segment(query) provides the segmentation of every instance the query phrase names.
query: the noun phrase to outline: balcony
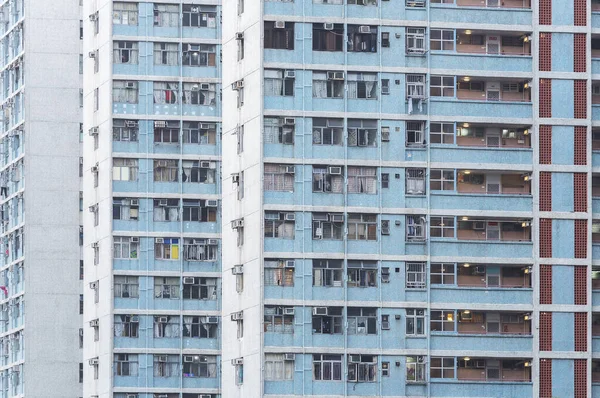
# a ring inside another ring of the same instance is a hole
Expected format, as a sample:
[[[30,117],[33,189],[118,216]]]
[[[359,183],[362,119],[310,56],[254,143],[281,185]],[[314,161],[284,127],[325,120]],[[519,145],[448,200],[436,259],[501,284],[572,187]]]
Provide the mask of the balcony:
[[[490,0],[433,0],[431,3],[431,20],[438,22],[452,22],[489,23],[491,20],[498,24],[502,24],[531,25],[532,21],[531,1],[527,0],[510,0],[506,1]]]
[[[592,74],[600,74],[600,35],[592,35],[591,44],[592,49],[591,53],[592,63]],[[593,3],[597,6],[600,6],[600,4]]]
[[[461,381],[498,382],[531,382],[531,359],[512,359],[490,358],[473,358],[465,357],[458,360],[457,379]]]

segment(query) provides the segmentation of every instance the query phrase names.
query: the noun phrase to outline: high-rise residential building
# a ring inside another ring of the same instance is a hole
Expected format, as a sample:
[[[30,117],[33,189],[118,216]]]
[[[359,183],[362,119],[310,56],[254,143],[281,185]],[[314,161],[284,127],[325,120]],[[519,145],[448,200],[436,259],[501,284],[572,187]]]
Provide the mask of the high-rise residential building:
[[[215,397],[220,387],[221,274],[220,255],[220,101],[220,28],[221,8],[218,1],[129,1],[92,0],[84,2],[85,81],[84,86],[84,255],[85,263],[84,298],[84,396],[120,398],[182,398]]]
[[[600,335],[600,308],[592,305],[600,299],[600,250],[600,215],[593,216],[600,200],[600,131],[600,2],[581,0],[321,0],[125,1],[85,1],[84,174],[84,397],[179,398],[327,396],[508,397],[600,396],[600,355],[592,350]]]
[[[78,397],[82,395],[79,379],[80,348],[78,344],[81,316],[79,312],[80,293],[79,200],[79,135],[82,112],[80,98],[81,76],[79,68],[80,40],[80,8],[76,1],[10,0],[0,2],[0,240],[1,247],[0,264],[0,397]]]

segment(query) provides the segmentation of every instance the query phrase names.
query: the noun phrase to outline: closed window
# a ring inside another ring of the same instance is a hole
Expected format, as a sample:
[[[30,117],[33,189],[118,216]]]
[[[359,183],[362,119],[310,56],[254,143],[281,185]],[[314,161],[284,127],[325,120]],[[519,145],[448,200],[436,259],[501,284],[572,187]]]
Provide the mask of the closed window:
[[[421,336],[425,335],[425,309],[406,309],[406,336]]]
[[[437,237],[452,238],[455,236],[454,229],[455,224],[454,217],[450,217],[432,216],[430,219],[430,237]]]
[[[342,355],[337,354],[333,355],[325,354],[313,354],[313,380],[320,381],[342,381]]]
[[[185,43],[181,45],[183,49],[182,54],[182,64],[185,66],[199,67],[214,66],[216,65],[216,46],[207,44],[187,44]]]
[[[179,27],[179,5],[173,4],[160,4],[154,3],[154,26],[161,27]]]
[[[264,320],[263,324],[264,328],[264,332],[281,333],[294,333],[294,307],[268,306],[264,306]]]
[[[138,25],[138,3],[120,2],[114,2],[112,16],[113,14],[113,24],[118,25]]]
[[[154,297],[161,299],[180,299],[180,279],[177,277],[154,277]]]
[[[377,382],[377,356],[369,355],[357,355],[347,354],[348,362],[348,381],[360,383],[363,382]]]
[[[170,82],[153,82],[153,98],[155,104],[179,104],[179,84]]]
[[[376,261],[366,261],[348,260],[347,271],[347,287],[377,287],[377,270],[378,266]]]
[[[164,260],[178,260],[180,247],[178,238],[156,238],[154,247],[155,253],[155,259]]]
[[[358,193],[377,194],[377,167],[367,167],[347,166],[347,179],[348,193]]]
[[[430,331],[439,331],[450,332],[454,331],[455,327],[455,316],[454,311],[431,311],[430,318]]]
[[[431,284],[440,284],[453,285],[455,282],[455,265],[451,263],[432,263],[430,273],[430,280]]]
[[[454,76],[431,76],[430,81],[430,95],[433,97],[454,97],[454,91],[455,87],[454,82]]]
[[[264,376],[265,380],[293,380],[294,375],[295,360],[286,360],[286,354],[265,353]]]
[[[113,158],[113,181],[137,181],[138,177],[138,159]]]
[[[348,146],[359,147],[373,147],[377,146],[377,120],[348,119]]]
[[[263,179],[265,191],[277,191],[294,192],[294,177],[295,167],[293,166],[273,164],[264,164],[264,177]]]
[[[430,169],[430,189],[433,191],[454,191],[454,170],[450,170]]]
[[[114,275],[114,293],[115,297],[120,298],[139,298],[139,284],[137,276],[130,276]]]
[[[127,237],[115,236],[113,239],[113,259],[138,259],[139,243],[139,238],[133,237]]]
[[[163,65],[174,66],[179,65],[179,45],[176,43],[154,43],[154,65]]]
[[[290,286],[294,286],[294,268],[288,266],[288,263],[294,260],[264,260],[264,277],[265,285],[274,286],[280,286],[285,287]]]
[[[264,21],[264,49],[281,49],[294,50],[294,22],[282,22]]]
[[[343,46],[344,28],[343,24],[329,24],[313,23],[313,51],[343,51]]]
[[[114,354],[114,376],[137,376],[139,368],[138,359],[138,354]]]
[[[217,278],[192,277],[183,277],[183,299],[206,300],[217,300]]]
[[[183,16],[183,27],[201,27],[216,28],[216,7],[203,5],[202,6],[190,4],[183,4],[182,8]]]
[[[183,142],[187,144],[214,145],[216,144],[216,123],[206,123],[198,122],[184,121],[183,124],[182,135],[183,133]]]
[[[454,51],[454,30],[448,29],[431,29],[430,34],[430,50],[437,50]]]
[[[265,144],[284,144],[293,145],[294,139],[295,125],[290,123],[290,118],[266,117],[265,116],[263,126],[264,129],[263,134],[263,139]]]
[[[313,278],[313,286],[336,287],[342,287],[343,269],[343,260],[325,260],[313,259],[312,262],[313,270],[312,268]]]
[[[348,214],[347,228],[348,230],[347,237],[348,240],[377,240],[377,214]]]
[[[153,178],[155,182],[175,182],[179,181],[179,175],[178,160],[167,159],[163,160],[154,160],[153,174],[154,176]]]
[[[294,96],[295,72],[292,70],[282,70],[264,69],[264,95],[269,96]]]
[[[454,379],[455,375],[455,358],[451,357],[430,357],[430,376],[432,379],[441,378]]]
[[[347,307],[347,313],[348,335],[370,335],[377,334],[377,308],[357,308]]]
[[[345,89],[345,77],[344,72],[321,72],[313,71],[312,75],[313,79],[312,83],[313,91],[313,98],[343,98]],[[352,92],[357,92],[356,87],[357,83],[353,83],[355,88]],[[376,81],[372,83],[376,85]]]
[[[334,119],[312,118],[313,126],[313,145],[343,145],[343,128],[344,126],[343,119]]]
[[[127,81],[113,80],[113,102],[118,103],[129,103],[134,104],[138,103],[138,82],[134,81]]]
[[[454,123],[430,123],[430,144],[454,144]]]

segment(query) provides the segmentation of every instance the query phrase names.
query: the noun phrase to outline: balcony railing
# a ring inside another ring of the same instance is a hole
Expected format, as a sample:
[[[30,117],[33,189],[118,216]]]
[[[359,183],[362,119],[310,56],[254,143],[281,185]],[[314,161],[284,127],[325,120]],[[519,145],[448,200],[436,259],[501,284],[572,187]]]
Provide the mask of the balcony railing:
[[[480,7],[497,9],[498,8],[508,8],[531,9],[531,4],[530,0],[431,0],[431,4],[454,5],[461,7]],[[598,8],[600,11],[600,6]]]

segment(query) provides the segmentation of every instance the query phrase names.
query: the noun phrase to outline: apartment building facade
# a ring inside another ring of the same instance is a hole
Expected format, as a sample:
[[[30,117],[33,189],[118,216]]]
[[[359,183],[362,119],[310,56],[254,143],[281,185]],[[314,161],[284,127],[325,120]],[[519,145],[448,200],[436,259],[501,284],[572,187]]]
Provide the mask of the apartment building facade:
[[[0,102],[2,122],[0,126],[0,234],[3,254],[0,258],[0,397],[78,397],[82,395],[78,370],[81,352],[78,344],[80,287],[79,276],[81,250],[77,243],[79,234],[79,135],[82,112],[80,100],[81,72],[78,67],[80,50],[80,9],[77,4],[65,1],[47,2],[36,0],[11,0],[0,2]]]
[[[597,94],[600,9],[597,1],[344,0],[264,1],[223,0],[223,153],[222,282],[223,286],[222,391],[224,397],[284,396],[579,397],[600,396],[600,363],[594,326],[599,321],[595,286],[599,236],[595,183],[600,160],[597,156]]]

